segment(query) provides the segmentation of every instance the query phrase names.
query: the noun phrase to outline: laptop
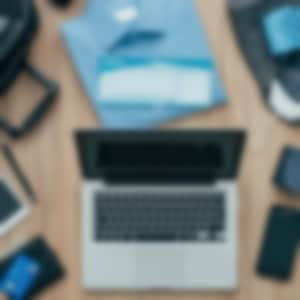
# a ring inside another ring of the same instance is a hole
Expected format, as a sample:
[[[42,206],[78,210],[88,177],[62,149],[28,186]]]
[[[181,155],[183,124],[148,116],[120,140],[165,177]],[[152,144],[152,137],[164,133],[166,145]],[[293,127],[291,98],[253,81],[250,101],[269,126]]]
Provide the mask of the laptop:
[[[111,291],[124,290],[194,290],[230,291],[238,287],[238,254],[237,250],[238,222],[237,176],[246,133],[239,130],[151,131],[117,131],[85,130],[76,132],[76,140],[83,178],[82,189],[82,284],[86,289]]]

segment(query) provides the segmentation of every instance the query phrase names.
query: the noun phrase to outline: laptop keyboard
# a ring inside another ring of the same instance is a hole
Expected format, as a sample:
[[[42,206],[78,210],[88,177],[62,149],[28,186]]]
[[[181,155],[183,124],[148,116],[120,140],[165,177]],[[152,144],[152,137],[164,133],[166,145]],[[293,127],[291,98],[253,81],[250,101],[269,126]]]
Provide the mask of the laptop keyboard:
[[[127,192],[123,193],[117,192],[97,192],[94,202],[95,211],[94,237],[96,241],[117,242],[208,242],[223,242],[225,238],[225,201],[223,193],[213,193],[193,192],[183,193],[133,192]]]

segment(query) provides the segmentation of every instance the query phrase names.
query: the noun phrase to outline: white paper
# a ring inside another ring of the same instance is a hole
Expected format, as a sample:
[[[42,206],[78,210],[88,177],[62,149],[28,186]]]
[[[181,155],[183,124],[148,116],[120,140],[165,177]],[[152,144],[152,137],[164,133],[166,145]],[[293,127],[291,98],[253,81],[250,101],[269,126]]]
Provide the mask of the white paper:
[[[130,104],[144,104],[145,102],[150,102],[154,104],[161,104],[173,102],[178,105],[192,105],[197,104],[206,105],[210,104],[212,88],[211,70],[172,66],[164,64],[157,64],[145,67],[127,68],[101,74],[99,82],[99,100],[108,103],[116,103],[125,104],[130,101]]]

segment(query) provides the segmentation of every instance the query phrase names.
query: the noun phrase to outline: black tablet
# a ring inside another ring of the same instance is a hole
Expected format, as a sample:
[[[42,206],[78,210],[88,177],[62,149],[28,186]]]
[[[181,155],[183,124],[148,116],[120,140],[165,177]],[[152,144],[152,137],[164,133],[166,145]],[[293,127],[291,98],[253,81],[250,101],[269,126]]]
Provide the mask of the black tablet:
[[[27,216],[29,212],[29,206],[23,201],[21,199],[4,180],[3,178],[0,178],[0,236],[2,236],[6,233],[13,228]]]

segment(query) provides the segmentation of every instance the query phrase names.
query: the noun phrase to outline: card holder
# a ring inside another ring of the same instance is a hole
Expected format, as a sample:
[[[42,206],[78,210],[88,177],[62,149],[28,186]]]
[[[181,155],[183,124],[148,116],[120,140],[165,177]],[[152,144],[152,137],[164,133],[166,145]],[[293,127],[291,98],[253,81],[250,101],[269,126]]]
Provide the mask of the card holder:
[[[9,269],[11,265],[18,256],[23,255],[33,259],[39,264],[40,268],[39,275],[35,281],[27,296],[24,300],[31,300],[35,296],[51,286],[58,281],[62,279],[65,275],[65,271],[57,256],[53,250],[49,247],[45,240],[41,237],[37,237],[24,246],[19,249],[13,253],[5,259],[0,261],[0,279],[4,276]]]

